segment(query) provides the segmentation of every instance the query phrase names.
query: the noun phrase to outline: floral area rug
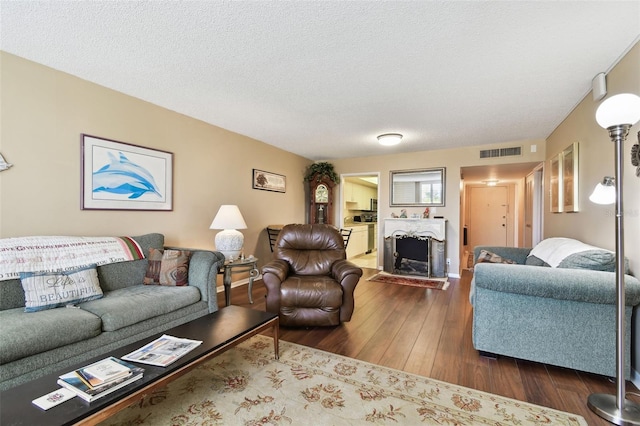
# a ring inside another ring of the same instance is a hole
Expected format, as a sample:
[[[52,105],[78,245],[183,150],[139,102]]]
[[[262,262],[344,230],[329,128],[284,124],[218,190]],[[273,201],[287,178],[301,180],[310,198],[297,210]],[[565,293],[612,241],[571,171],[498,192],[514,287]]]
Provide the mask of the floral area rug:
[[[280,360],[274,360],[273,339],[257,335],[204,364],[177,380],[147,396],[141,401],[106,420],[101,425],[324,425],[396,424],[409,425],[425,424],[452,425],[587,425],[586,421],[580,416],[522,402],[375,365],[287,342],[280,341]]]
[[[449,282],[447,278],[430,278],[413,276],[403,275],[397,275],[381,272],[368,279],[368,281],[372,281],[391,284],[404,285],[427,288],[445,290],[449,287]]]

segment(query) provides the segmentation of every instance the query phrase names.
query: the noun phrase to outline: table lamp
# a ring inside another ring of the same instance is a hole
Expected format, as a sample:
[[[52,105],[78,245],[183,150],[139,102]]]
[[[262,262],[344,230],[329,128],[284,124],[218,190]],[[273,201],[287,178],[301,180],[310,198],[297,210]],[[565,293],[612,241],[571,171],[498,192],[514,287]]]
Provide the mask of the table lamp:
[[[224,255],[226,260],[233,260],[239,257],[243,247],[244,239],[244,235],[237,229],[246,229],[247,226],[237,205],[221,205],[213,221],[210,226],[210,229],[223,229],[217,233],[214,240],[216,249]]]

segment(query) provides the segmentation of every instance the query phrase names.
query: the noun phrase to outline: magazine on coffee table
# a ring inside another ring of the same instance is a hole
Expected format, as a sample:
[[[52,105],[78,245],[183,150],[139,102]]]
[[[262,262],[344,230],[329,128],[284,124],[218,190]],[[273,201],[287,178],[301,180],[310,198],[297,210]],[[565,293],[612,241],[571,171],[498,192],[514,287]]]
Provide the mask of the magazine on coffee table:
[[[164,335],[141,348],[122,357],[125,360],[152,365],[164,367],[172,363],[194,349],[202,343],[202,341],[173,337],[169,335]]]
[[[109,394],[138,380],[143,377],[144,369],[113,357],[111,357],[81,369],[72,371],[58,377],[57,383],[61,386],[72,391],[83,399],[89,402]],[[120,374],[114,375],[112,379],[105,381],[97,386],[93,386],[78,372],[83,371],[83,375],[88,367],[90,372],[93,367],[107,366],[112,362],[118,363],[120,366],[113,366],[113,370],[126,369],[127,374]]]

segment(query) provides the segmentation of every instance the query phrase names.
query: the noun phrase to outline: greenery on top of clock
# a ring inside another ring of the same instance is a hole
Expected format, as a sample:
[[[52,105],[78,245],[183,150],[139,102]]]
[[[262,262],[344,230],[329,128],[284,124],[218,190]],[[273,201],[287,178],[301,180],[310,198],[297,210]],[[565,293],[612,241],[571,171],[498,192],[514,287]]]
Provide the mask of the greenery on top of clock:
[[[305,181],[311,181],[314,176],[316,176],[316,180],[321,180],[325,176],[329,177],[334,183],[338,184],[340,183],[340,179],[339,175],[335,172],[333,164],[326,162],[318,162],[310,165],[307,169],[305,176]]]

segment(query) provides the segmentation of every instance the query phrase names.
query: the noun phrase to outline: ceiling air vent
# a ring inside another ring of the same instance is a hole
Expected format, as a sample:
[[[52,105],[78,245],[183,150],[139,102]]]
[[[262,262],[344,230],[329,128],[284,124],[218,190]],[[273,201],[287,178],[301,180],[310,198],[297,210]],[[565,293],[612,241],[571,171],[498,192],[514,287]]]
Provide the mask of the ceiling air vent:
[[[480,158],[490,158],[512,156],[520,156],[521,154],[522,147],[511,147],[507,148],[495,149],[480,150]]]

